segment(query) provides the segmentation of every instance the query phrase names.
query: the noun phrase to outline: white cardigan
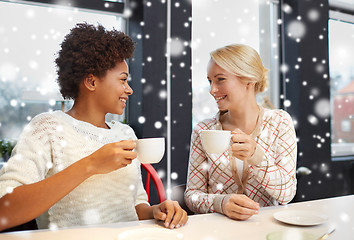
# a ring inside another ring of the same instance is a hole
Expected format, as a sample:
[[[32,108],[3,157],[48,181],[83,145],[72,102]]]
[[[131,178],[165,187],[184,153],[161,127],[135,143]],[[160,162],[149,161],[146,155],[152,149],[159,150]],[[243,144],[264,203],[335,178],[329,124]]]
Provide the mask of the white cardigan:
[[[104,145],[108,143],[129,139],[136,139],[134,132],[129,126],[118,122],[109,123],[110,129],[98,128],[89,123],[77,120],[65,113],[60,111],[39,114],[25,127],[13,151],[12,156],[0,171],[0,197],[10,192],[14,188],[21,185],[35,183],[51,176],[59,172],[75,162],[89,155]],[[109,223],[139,220],[135,210],[135,206],[141,203],[147,203],[147,196],[142,183],[141,176],[140,163],[136,158],[131,165],[107,174],[96,175],[87,179],[37,219],[39,228],[58,228],[82,225]]]

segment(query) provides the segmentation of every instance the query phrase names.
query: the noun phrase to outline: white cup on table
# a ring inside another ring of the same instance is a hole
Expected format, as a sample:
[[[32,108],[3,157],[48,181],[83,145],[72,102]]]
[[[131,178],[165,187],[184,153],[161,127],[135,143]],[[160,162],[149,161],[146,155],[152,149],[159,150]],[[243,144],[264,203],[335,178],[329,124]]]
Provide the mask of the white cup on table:
[[[165,149],[165,138],[161,137],[159,138],[145,138],[136,140],[136,146],[135,150],[137,153],[137,157],[140,162],[144,164],[148,164],[147,163],[151,164],[160,162],[164,155]]]
[[[220,154],[224,152],[229,149],[231,137],[231,131],[223,130],[202,130],[201,133],[201,139],[202,145],[207,152],[209,153],[216,154]]]

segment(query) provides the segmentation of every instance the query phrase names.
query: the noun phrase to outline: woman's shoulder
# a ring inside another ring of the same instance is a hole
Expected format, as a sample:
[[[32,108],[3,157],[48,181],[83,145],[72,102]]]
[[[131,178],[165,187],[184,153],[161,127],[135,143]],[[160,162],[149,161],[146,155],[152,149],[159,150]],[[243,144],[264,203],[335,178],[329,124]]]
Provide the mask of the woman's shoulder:
[[[62,125],[58,117],[58,113],[54,112],[45,112],[37,115],[31,119],[29,123],[25,126],[21,134],[22,138],[24,135],[27,139],[30,136],[35,136],[39,137],[43,136],[47,136],[58,131],[60,131],[60,126]]]
[[[60,121],[59,118],[61,111],[55,111],[51,112],[44,112],[39,114],[32,118],[29,124],[34,125],[40,125],[47,124],[45,125],[52,124],[56,124]]]
[[[263,124],[267,125],[272,126],[275,128],[279,128],[279,127],[283,128],[287,128],[290,126],[294,126],[293,120],[289,113],[281,109],[265,109],[263,119]]]
[[[215,128],[218,122],[218,115],[214,116],[215,117],[205,119],[199,122],[194,126],[193,131],[197,132],[201,132],[199,131],[203,130],[215,129]]]
[[[112,130],[117,134],[119,134],[122,138],[123,139],[137,139],[137,138],[134,131],[132,127],[131,127],[127,124],[117,121],[112,121],[107,123],[111,129]]]
[[[289,113],[284,110],[280,109],[270,109],[264,108],[264,119],[270,119],[277,120],[286,119],[290,120],[292,119]]]

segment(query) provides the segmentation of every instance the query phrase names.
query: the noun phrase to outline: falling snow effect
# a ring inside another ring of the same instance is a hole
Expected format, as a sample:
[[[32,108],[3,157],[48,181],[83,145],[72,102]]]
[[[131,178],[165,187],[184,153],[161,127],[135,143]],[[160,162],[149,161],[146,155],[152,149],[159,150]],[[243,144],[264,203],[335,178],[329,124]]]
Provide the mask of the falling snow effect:
[[[158,122],[155,122],[154,126],[156,129],[160,129],[162,127],[162,123],[160,121],[156,121]]]
[[[318,123],[318,119],[313,115],[309,115],[308,117],[308,121],[313,125],[317,125]]]
[[[49,224],[49,228],[51,231],[55,231],[59,229],[58,228],[57,224],[51,223]]]
[[[88,225],[96,224],[101,222],[100,217],[101,219],[99,212],[95,209],[90,209],[86,211],[85,211],[82,217],[84,221],[83,222]]]
[[[6,57],[17,52],[16,48],[9,43],[13,40],[2,41],[1,57],[6,56],[0,63],[0,109],[7,114],[1,114],[0,132],[2,139],[7,133],[10,138],[15,138],[22,130],[24,125],[34,117],[37,113],[56,109],[60,109],[60,103],[54,98],[36,102],[40,109],[36,112],[26,113],[20,120],[17,113],[21,111],[25,112],[33,106],[33,101],[22,100],[22,91],[26,91],[28,87],[45,95],[57,89],[55,82],[55,67],[47,64],[52,63],[54,50],[47,50],[49,44],[58,45],[67,30],[54,28],[52,26],[40,32],[38,27],[20,39],[38,44],[30,51],[22,54],[32,56],[21,63]],[[192,47],[193,51],[200,50],[206,52],[203,47],[209,44],[213,44],[210,39],[222,38],[218,28],[218,19],[207,11],[201,30],[207,31],[206,35],[193,39],[189,42],[179,37],[174,37],[169,40],[171,48],[171,57],[184,56],[186,48]],[[347,99],[339,102],[335,100],[321,97],[323,93],[313,88],[306,97],[313,102],[313,112],[307,116],[307,120],[314,128],[331,116],[331,110],[353,109],[353,100]],[[334,79],[326,73],[326,61],[317,56],[311,56],[312,67],[324,81],[331,77],[334,89],[339,91],[353,82],[353,76],[342,75],[345,64],[352,62],[348,56],[351,51],[347,51],[343,48],[338,48],[332,55],[335,63],[338,63],[338,70],[334,74]],[[311,31],[304,20],[308,19],[311,23],[319,21],[322,13],[319,9],[310,8],[307,13],[284,26],[288,37],[293,39],[300,44],[302,39]],[[229,37],[223,38],[234,40],[241,43],[252,43],[253,39],[250,35],[255,28],[250,23],[258,22],[252,11],[253,7],[242,7],[235,21],[239,28],[235,29],[239,38]],[[193,109],[193,113],[199,114],[200,120],[216,113],[216,103],[209,97],[209,88],[204,86],[197,86],[193,90],[193,96],[201,102],[192,102],[199,111]],[[10,36],[22,33],[25,27],[20,24],[7,26],[5,22],[0,22],[0,39],[4,39],[5,35]],[[197,82],[197,78],[205,82],[205,60],[208,56],[203,55],[196,58],[192,64],[195,69],[201,65],[202,71],[193,76],[193,82]],[[17,15],[25,16],[22,23],[32,20],[41,21],[41,14],[37,8],[27,8]],[[165,90],[157,91],[143,78],[140,82],[145,85],[143,94],[158,94],[160,101],[166,101],[167,94]],[[295,65],[291,65],[285,62],[280,67],[281,73],[287,73],[294,68],[300,70],[304,61],[308,60],[301,56]],[[329,132],[322,136],[316,135],[314,147],[323,149],[326,143],[330,141],[332,136]],[[354,116],[353,111],[349,117],[338,120],[341,128],[352,133],[350,122]],[[71,27],[78,21],[76,13],[71,16],[67,14],[60,21]],[[232,14],[229,9],[222,9],[223,16],[220,21],[231,22]],[[300,79],[301,87],[308,90],[313,87],[312,79]],[[325,177],[330,177],[329,173],[330,169],[327,165],[316,167]],[[282,96],[284,107],[290,108],[297,104]],[[282,10],[285,14],[291,14],[296,10],[284,3]],[[139,124],[145,124],[150,116],[141,116],[137,119]],[[151,33],[139,34],[137,39],[148,39],[152,37]],[[160,121],[154,121],[153,127],[160,130],[164,124]],[[192,27],[189,17],[187,15],[182,27]],[[147,55],[144,63],[154,63],[155,59]],[[333,138],[338,143],[349,142],[343,137]],[[327,33],[325,31],[317,36],[319,41],[326,37]],[[176,65],[181,68],[189,68],[185,62],[180,62]],[[131,16],[132,12],[130,9],[125,9],[124,16]],[[145,6],[153,8],[154,1],[147,1]],[[162,170],[158,170],[160,177],[164,178],[167,174]],[[178,179],[178,173],[171,173],[171,179]],[[181,4],[176,2],[173,7],[181,9]],[[49,14],[55,16],[56,10],[50,9]],[[14,122],[18,125],[8,127],[8,122]],[[276,24],[283,25],[283,21],[280,18]],[[195,1],[194,5],[203,4],[202,1]],[[267,30],[262,29],[261,34],[268,34]],[[165,86],[165,80],[161,80],[161,85]],[[61,142],[62,147],[66,146],[66,142]],[[105,7],[109,8],[109,3],[105,3]],[[50,57],[42,61],[41,57]],[[219,43],[214,48],[225,44]],[[49,162],[47,168],[53,167]],[[182,103],[177,107],[184,108]],[[42,71],[44,75],[37,75]],[[64,131],[61,127],[57,131]],[[179,122],[173,118],[174,123]],[[203,168],[208,168],[207,163]],[[142,21],[141,26],[146,25]],[[302,126],[300,121],[298,128]],[[93,22],[97,22],[96,17]],[[350,150],[354,152],[354,147]],[[342,177],[339,173],[338,178]],[[346,219],[345,215],[342,219]]]
[[[320,12],[316,9],[311,9],[310,11],[309,9],[308,15],[308,19],[311,21],[317,21],[320,17]]]
[[[138,122],[141,124],[145,123],[146,120],[145,117],[141,116],[138,118]]]
[[[318,117],[323,118],[329,117],[330,113],[330,103],[328,99],[320,99],[315,103],[315,107],[314,111]]]
[[[177,57],[183,54],[184,48],[185,47],[183,41],[181,39],[175,38],[171,40],[170,39],[170,43],[171,53],[170,51],[171,56],[176,57]]]
[[[178,173],[174,172],[172,172],[171,175],[171,179],[174,180],[178,179]]]
[[[166,174],[165,170],[161,169],[160,168],[157,172],[160,178],[163,179],[166,175]]]
[[[289,23],[287,27],[288,35],[290,37],[295,38],[295,39],[304,37],[304,36],[306,33],[306,27],[303,22],[299,21],[293,21]]]
[[[14,188],[12,187],[7,187],[6,190],[7,193],[10,194],[12,193]]]

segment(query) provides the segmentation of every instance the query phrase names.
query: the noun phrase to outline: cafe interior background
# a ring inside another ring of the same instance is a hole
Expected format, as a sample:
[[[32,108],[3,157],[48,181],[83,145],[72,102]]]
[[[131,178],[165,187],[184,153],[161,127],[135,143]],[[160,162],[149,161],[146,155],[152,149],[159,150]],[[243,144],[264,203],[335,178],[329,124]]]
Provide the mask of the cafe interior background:
[[[134,56],[129,62],[131,76],[129,81],[135,93],[129,98],[127,110],[123,116],[108,115],[107,120],[112,119],[128,123],[135,131],[138,138],[166,136],[166,152],[162,162],[153,165],[164,183],[168,198],[172,196],[175,188],[186,183],[190,137],[193,126],[202,119],[213,116],[217,111],[216,105],[209,93],[209,85],[205,75],[210,50],[232,43],[245,43],[259,51],[265,65],[269,70],[269,89],[257,97],[260,104],[270,107],[281,108],[289,112],[294,120],[298,141],[298,158],[297,169],[298,187],[294,202],[354,194],[354,0],[252,0],[248,1],[234,0],[130,0],[63,1],[42,0],[12,1],[0,0],[0,127],[1,153],[0,167],[5,164],[12,147],[25,125],[39,112],[70,109],[72,102],[63,100],[58,91],[54,61],[60,43],[72,27],[78,22],[100,23],[108,29],[114,28],[129,34],[137,44]],[[157,198],[152,191],[151,202],[156,204]]]

